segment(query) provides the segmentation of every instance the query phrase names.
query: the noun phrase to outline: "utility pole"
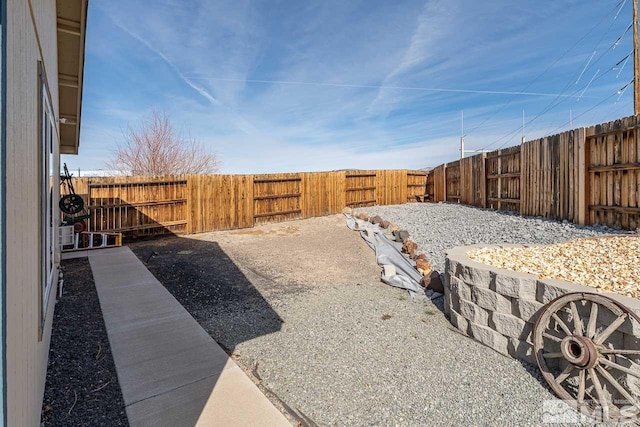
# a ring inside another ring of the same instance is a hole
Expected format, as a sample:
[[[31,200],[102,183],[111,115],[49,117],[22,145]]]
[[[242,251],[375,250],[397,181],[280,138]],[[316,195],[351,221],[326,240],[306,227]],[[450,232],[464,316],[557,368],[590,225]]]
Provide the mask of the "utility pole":
[[[462,160],[464,157],[465,150],[464,149],[464,113],[462,109],[461,114],[461,129],[460,148],[460,159]]]
[[[524,144],[526,140],[525,139],[525,113],[523,109],[522,114],[522,133],[521,144]]]
[[[640,57],[638,37],[638,0],[633,0],[633,28],[634,50],[634,115],[640,115]]]

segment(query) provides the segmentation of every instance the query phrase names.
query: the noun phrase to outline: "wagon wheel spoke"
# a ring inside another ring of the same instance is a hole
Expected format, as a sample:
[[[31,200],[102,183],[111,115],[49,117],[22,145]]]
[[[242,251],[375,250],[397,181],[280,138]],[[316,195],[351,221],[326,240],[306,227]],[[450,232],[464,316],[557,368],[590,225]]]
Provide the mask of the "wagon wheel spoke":
[[[623,313],[603,331],[596,336],[593,340],[595,344],[601,344],[620,326],[623,324],[627,317],[627,313]]]
[[[574,301],[570,301],[570,309],[572,314],[574,327],[574,334],[577,335],[583,335],[583,326],[580,318],[578,313],[576,305]]]
[[[625,398],[629,402],[634,405],[638,409],[640,409],[640,405],[638,403],[622,385],[617,381],[615,379],[609,372],[605,370],[602,366],[598,365],[596,369],[601,376],[602,376],[622,394]]]
[[[620,371],[628,374],[637,378],[640,378],[640,372],[636,371],[620,365],[605,358],[602,357],[598,359],[601,364],[611,367]]]
[[[586,386],[586,374],[585,370],[580,370],[579,373],[579,381],[577,397],[577,401],[578,405],[582,405],[584,402],[584,398]]]
[[[572,372],[574,368],[570,363],[556,379],[557,383],[560,384],[564,381],[571,376],[571,372]]]
[[[571,335],[571,332],[565,323],[558,317],[556,313],[553,313],[552,317],[556,322],[557,325],[564,331],[566,335]]]
[[[605,415],[605,419],[610,418],[608,417],[609,411],[609,406],[601,384],[597,375],[593,368],[589,368],[588,371],[590,377],[595,388],[599,403],[602,408],[603,415]]]
[[[616,349],[604,348],[599,350],[601,354],[628,355],[640,355],[640,350],[636,350]]]
[[[591,306],[591,310],[589,320],[588,322],[586,336],[589,338],[593,338],[595,334],[597,322],[598,310],[598,306],[599,305],[592,301]]]
[[[558,337],[545,332],[545,333],[542,334],[542,336],[556,342],[561,342],[562,340],[563,339]]]
[[[543,353],[543,357],[545,358],[552,359],[563,358],[564,356],[562,352],[546,352],[548,353]]]

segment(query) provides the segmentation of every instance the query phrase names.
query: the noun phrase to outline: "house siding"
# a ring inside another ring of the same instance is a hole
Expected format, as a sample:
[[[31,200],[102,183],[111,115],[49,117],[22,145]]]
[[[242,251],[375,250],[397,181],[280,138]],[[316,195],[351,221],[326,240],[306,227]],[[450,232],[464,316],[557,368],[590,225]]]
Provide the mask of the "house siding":
[[[8,426],[39,426],[56,290],[54,284],[46,312],[47,316],[42,324],[39,304],[41,288],[39,267],[41,263],[39,221],[41,213],[40,200],[41,189],[38,176],[40,147],[38,61],[42,61],[51,95],[55,118],[58,114],[56,3],[52,0],[6,0],[7,4],[6,121],[6,200],[10,201],[6,206],[6,373],[6,418]],[[54,170],[59,170],[59,154],[55,153]],[[58,149],[58,129],[56,129],[54,146]],[[52,200],[59,200],[55,193]]]

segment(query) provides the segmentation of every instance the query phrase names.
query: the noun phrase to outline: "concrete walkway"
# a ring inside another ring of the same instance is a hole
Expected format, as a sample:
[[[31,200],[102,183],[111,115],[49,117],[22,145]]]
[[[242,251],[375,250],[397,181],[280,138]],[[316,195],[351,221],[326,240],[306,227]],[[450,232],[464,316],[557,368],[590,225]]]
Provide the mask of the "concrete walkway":
[[[291,426],[286,419],[259,390],[256,386],[127,247],[91,251],[87,253],[93,273],[130,426],[191,426],[200,425]]]

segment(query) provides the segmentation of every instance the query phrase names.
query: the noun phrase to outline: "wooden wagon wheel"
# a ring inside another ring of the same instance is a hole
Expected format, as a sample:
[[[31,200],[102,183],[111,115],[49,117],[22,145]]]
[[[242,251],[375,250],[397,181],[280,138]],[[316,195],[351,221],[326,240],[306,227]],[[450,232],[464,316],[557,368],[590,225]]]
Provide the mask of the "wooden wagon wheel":
[[[535,357],[543,377],[558,396],[580,412],[601,421],[619,421],[638,418],[640,414],[640,380],[640,338],[628,336],[636,330],[640,331],[640,317],[623,305],[605,296],[589,293],[570,293],[549,302],[542,310],[533,331]],[[632,348],[625,348],[625,343],[632,341]],[[625,340],[621,327],[630,339]]]

